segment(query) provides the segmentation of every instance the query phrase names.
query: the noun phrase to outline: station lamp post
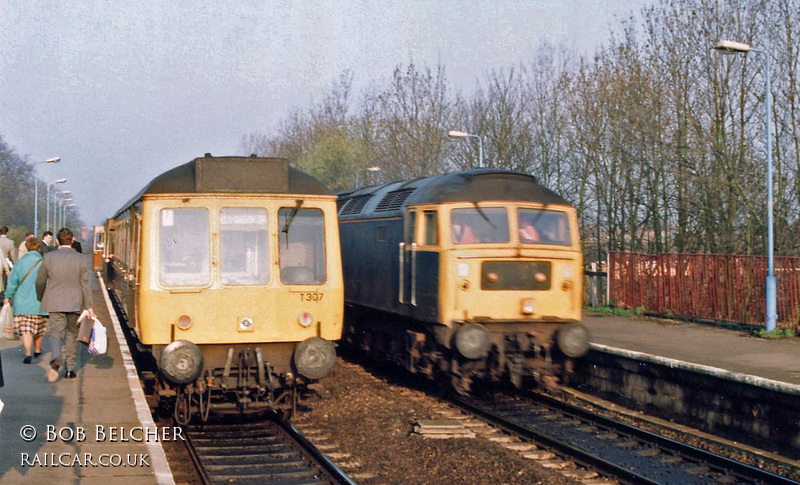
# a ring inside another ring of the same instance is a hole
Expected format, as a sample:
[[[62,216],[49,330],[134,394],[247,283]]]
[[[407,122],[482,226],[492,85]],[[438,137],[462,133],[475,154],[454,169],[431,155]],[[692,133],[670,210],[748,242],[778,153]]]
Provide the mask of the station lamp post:
[[[753,48],[748,44],[726,40],[720,40],[714,48],[721,53],[728,54],[755,52],[763,55],[765,62],[764,66],[765,88],[765,102],[767,177],[767,196],[768,200],[767,215],[767,239],[768,273],[766,279],[766,332],[775,332],[777,319],[776,286],[776,279],[774,273],[774,246],[773,205],[773,177],[770,120],[771,110],[770,65],[770,57],[766,51]]]
[[[482,140],[481,136],[460,131],[452,130],[448,134],[449,137],[454,138],[477,138],[479,145],[479,168],[483,168],[483,153]]]
[[[58,201],[59,205],[59,209],[57,213],[59,222],[57,223],[58,227],[64,227],[63,214],[63,208],[65,204],[66,203],[71,202],[74,200],[73,199],[69,197],[65,197],[65,198]]]
[[[66,216],[67,208],[76,206],[76,204],[72,203],[67,203],[69,204],[64,204],[62,208],[61,219],[61,227],[66,226]],[[73,199],[67,199],[65,201],[70,201]]]
[[[49,163],[58,163],[61,159],[58,157],[54,157],[40,162],[36,162],[34,165],[35,178],[34,179],[35,192],[34,201],[34,234],[36,238],[41,236],[38,232],[38,184],[39,180],[38,175],[38,166],[42,164]]]
[[[46,229],[50,230],[49,229],[50,219],[50,188],[52,185],[65,183],[67,181],[66,177],[52,182],[47,185],[47,190],[46,205],[47,210]],[[38,238],[38,233],[37,236]]]
[[[381,168],[376,166],[372,166],[372,167],[357,169],[356,172],[355,188],[357,189],[360,187],[359,182],[359,175],[361,171],[370,172],[377,172],[381,171]]]
[[[53,204],[53,232],[55,232],[59,229],[58,222],[59,210],[58,206],[59,202],[59,196],[69,197],[71,191],[65,190],[54,193]]]

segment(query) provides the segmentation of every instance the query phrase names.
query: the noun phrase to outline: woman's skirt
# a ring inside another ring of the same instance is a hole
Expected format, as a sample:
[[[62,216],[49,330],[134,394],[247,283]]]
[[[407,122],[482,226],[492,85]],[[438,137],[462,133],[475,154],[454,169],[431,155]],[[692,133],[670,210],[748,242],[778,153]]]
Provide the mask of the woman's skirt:
[[[24,333],[31,333],[35,337],[42,335],[46,332],[47,322],[48,317],[40,315],[15,315],[14,317],[16,326],[20,335]]]

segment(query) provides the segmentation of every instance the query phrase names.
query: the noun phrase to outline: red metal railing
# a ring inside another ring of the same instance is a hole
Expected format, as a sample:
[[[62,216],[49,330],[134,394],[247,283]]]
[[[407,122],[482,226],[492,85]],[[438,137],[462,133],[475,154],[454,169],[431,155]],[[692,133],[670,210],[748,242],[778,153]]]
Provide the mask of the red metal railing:
[[[648,312],[710,320],[740,323],[765,326],[765,279],[767,271],[767,261],[765,256],[751,256],[696,254],[651,254],[616,252],[609,252],[609,300],[618,306],[630,308],[643,308]],[[800,317],[800,257],[775,257],[775,273],[777,285],[777,328],[797,330]]]

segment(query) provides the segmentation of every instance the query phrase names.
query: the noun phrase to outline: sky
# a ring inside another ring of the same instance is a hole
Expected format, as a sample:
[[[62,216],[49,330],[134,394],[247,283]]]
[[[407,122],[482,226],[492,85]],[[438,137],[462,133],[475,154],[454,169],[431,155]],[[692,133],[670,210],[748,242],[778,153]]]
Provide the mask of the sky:
[[[242,135],[270,131],[294,109],[302,109],[323,95],[346,69],[351,72],[357,85],[388,79],[396,65],[445,66],[450,84],[457,90],[469,90],[486,70],[531,61],[541,40],[567,45],[588,56],[609,38],[610,29],[648,3],[644,0],[528,0],[442,1],[406,0],[366,1],[190,0],[130,0],[53,2],[37,0],[0,0],[0,135],[11,148],[32,163],[59,156],[61,163],[38,165],[43,183],[62,178],[86,224],[101,224],[157,175],[207,152],[216,156],[239,155]]]

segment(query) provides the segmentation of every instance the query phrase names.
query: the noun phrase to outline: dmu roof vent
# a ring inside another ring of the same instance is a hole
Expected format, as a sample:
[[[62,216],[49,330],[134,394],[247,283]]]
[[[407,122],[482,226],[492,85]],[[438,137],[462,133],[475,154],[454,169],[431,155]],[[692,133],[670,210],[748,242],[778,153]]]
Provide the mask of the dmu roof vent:
[[[353,197],[346,201],[341,207],[339,211],[339,215],[354,215],[359,214],[367,203],[372,197],[370,193],[369,195],[365,195],[357,196]]]
[[[403,189],[391,192],[390,192],[380,201],[375,210],[377,212],[385,212],[398,210],[415,189]]]

